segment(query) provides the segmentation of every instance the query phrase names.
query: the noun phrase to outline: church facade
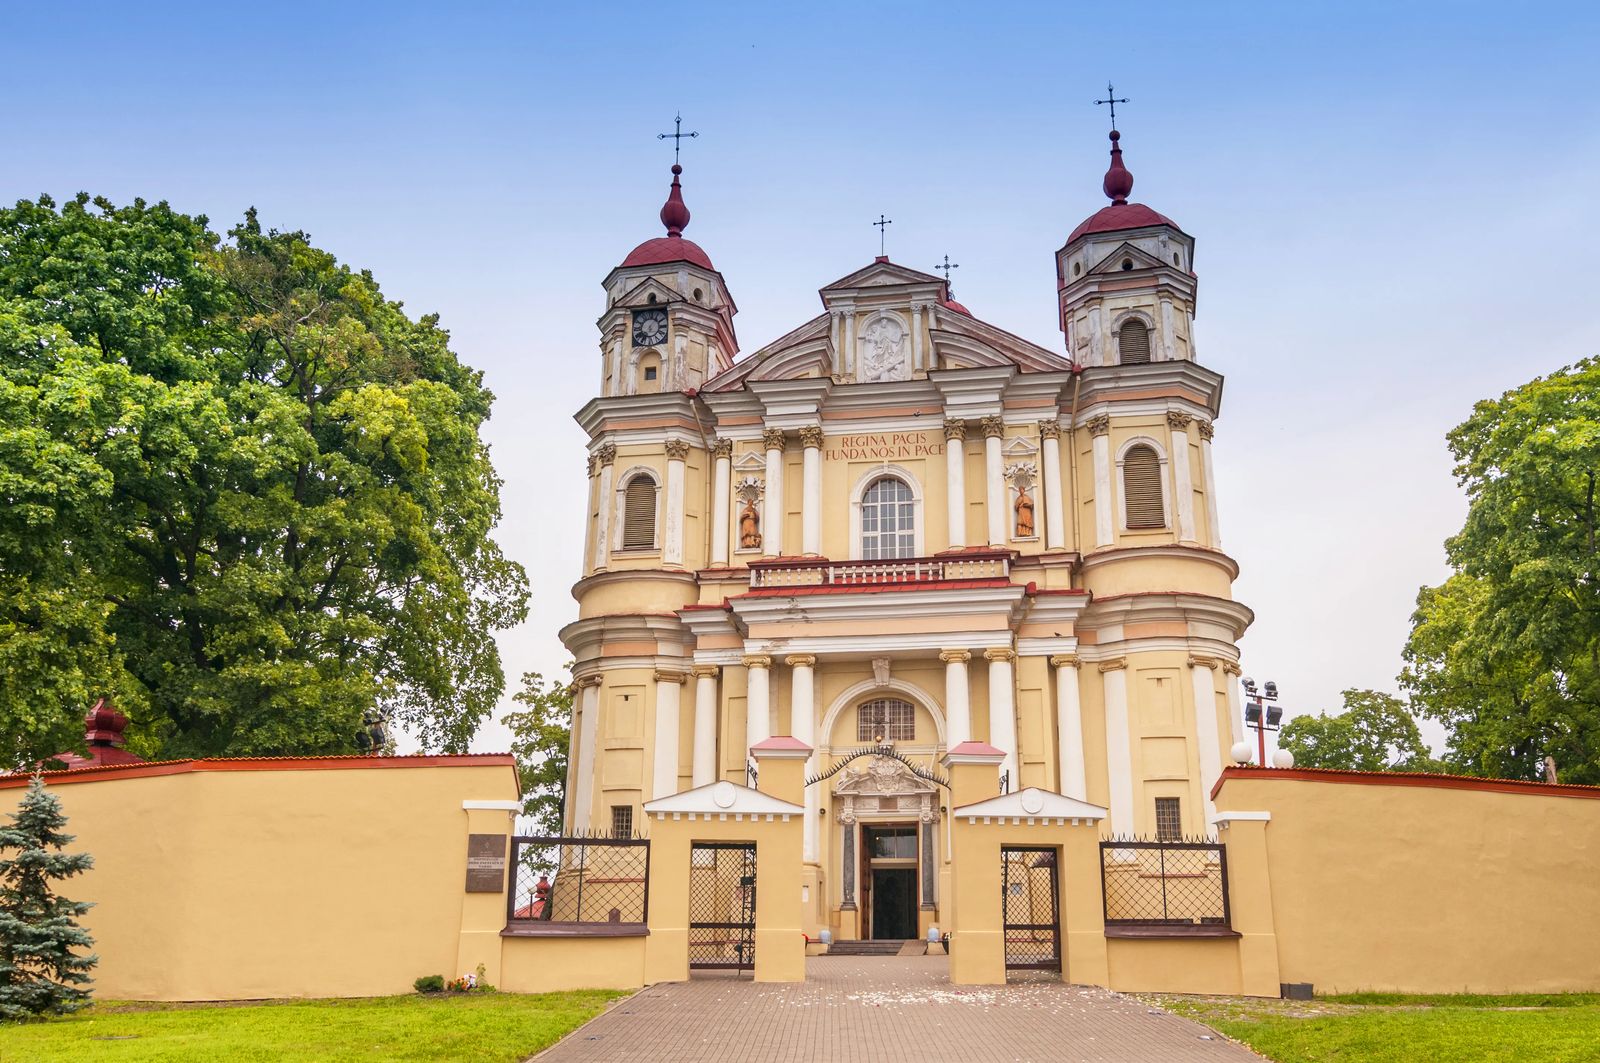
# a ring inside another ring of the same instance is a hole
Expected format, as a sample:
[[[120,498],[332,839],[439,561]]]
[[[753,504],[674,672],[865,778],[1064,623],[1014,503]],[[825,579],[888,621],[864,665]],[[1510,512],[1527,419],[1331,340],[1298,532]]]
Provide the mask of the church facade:
[[[950,798],[939,773],[951,749],[982,742],[1000,754],[1001,791],[1037,788],[1103,811],[1103,837],[1173,838],[1211,833],[1211,793],[1242,730],[1237,642],[1253,615],[1230,594],[1237,567],[1222,549],[1211,453],[1223,379],[1196,357],[1194,239],[1162,214],[1127,199],[1133,186],[1114,131],[1103,207],[1072,231],[1055,257],[1062,349],[1045,349],[984,321],[952,298],[948,280],[880,258],[820,289],[821,313],[759,349],[740,354],[731,288],[703,249],[682,235],[689,220],[676,164],[660,236],[641,243],[605,278],[597,394],[577,415],[589,438],[587,535],[576,620],[562,630],[577,684],[566,810],[568,832],[628,832],[642,827],[647,803],[724,781],[755,786],[751,748],[781,735],[810,747],[804,805],[803,929],[839,938],[910,938],[951,920]]]

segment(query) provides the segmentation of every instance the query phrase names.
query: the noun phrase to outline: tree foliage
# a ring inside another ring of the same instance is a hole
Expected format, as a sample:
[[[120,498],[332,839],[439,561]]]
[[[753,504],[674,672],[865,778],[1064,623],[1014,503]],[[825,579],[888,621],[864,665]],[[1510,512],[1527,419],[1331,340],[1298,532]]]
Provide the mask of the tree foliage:
[[[345,752],[368,741],[363,719],[375,710],[410,727],[427,748],[461,750],[497,700],[505,682],[492,634],[526,614],[525,577],[490,537],[499,516],[499,483],[479,434],[493,401],[479,374],[459,363],[434,315],[413,320],[366,274],[343,266],[299,232],[264,231],[253,211],[222,241],[198,218],[139,201],[124,207],[82,196],[58,208],[48,197],[0,211],[0,759],[25,764],[81,741],[77,721],[93,696],[110,695],[134,718],[134,748],[158,756]]]
[[[1374,690],[1348,689],[1342,692],[1343,712],[1295,717],[1284,724],[1280,733],[1280,746],[1293,752],[1296,766],[1365,771],[1422,771],[1439,770],[1420,734],[1416,721],[1399,698]]]
[[[527,709],[507,714],[502,720],[512,732],[512,752],[518,764],[525,814],[532,817],[541,833],[559,836],[563,831],[574,691],[570,681],[546,680],[539,672],[527,672],[522,677],[522,688],[513,698]]]
[[[1462,530],[1445,544],[1453,573],[1442,585],[1420,591],[1401,679],[1418,711],[1448,726],[1451,759],[1462,771],[1535,780],[1546,756],[1554,757],[1564,781],[1600,783],[1600,532],[1596,483],[1600,468],[1600,360],[1589,359],[1480,403],[1448,437],[1458,476],[1469,497],[1469,512]]]
[[[83,873],[94,865],[90,855],[62,852],[74,838],[62,832],[66,824],[58,799],[47,791],[36,774],[9,825],[0,828],[0,1019],[15,1020],[47,1014],[65,1014],[82,1008],[89,1000],[88,983],[98,957],[77,952],[93,945],[92,937],[76,923],[92,905],[57,896],[51,883]]]

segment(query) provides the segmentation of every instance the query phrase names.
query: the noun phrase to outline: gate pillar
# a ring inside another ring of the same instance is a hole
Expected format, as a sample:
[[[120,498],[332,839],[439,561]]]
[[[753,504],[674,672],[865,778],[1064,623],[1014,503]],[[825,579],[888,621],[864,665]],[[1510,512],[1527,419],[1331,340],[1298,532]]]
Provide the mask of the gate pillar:
[[[813,747],[790,736],[775,736],[751,747],[751,754],[757,764],[759,791],[777,800],[801,807],[800,814],[777,823],[770,817],[759,823],[757,875],[755,980],[784,982],[805,980],[805,937],[803,926],[802,884],[804,880],[805,768]]]

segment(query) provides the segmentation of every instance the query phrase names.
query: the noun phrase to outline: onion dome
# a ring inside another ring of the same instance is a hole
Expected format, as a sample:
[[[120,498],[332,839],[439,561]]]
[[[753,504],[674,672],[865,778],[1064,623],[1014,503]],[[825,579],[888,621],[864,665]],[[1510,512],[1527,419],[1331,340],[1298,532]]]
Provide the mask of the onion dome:
[[[1179,228],[1173,221],[1144,205],[1127,201],[1134,184],[1133,176],[1123,163],[1119,132],[1113,129],[1109,135],[1111,142],[1111,162],[1103,180],[1103,191],[1112,202],[1110,206],[1104,207],[1074,229],[1068,239],[1068,244],[1085,235],[1166,224],[1175,229]]]
[[[624,268],[680,262],[686,262],[708,270],[715,270],[708,255],[695,243],[682,237],[682,233],[689,223],[691,215],[683,199],[680,181],[682,166],[674,164],[671,169],[673,177],[668,198],[660,212],[660,217],[668,235],[647,240],[633,249],[620,265]]]
[[[59,754],[53,759],[62,762],[68,769],[125,764],[143,763],[143,759],[123,748],[125,731],[129,723],[128,717],[113,707],[109,701],[103,698],[95,703],[85,716],[85,730],[88,753],[87,757],[71,752]]]

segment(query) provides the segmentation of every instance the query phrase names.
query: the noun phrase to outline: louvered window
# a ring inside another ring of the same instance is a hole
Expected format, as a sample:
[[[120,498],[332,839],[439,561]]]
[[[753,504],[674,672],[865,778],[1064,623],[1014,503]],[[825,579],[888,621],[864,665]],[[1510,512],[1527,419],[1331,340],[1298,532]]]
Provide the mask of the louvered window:
[[[1155,451],[1149,445],[1139,444],[1129,449],[1123,459],[1123,480],[1126,526],[1129,530],[1161,528],[1166,526],[1163,498],[1160,461]]]
[[[622,536],[622,549],[649,549],[655,547],[656,507],[656,484],[649,475],[640,474],[631,479],[625,488]]]
[[[862,558],[868,560],[907,558],[915,556],[915,504],[910,487],[903,481],[894,477],[884,477],[871,484],[863,495],[861,509],[861,527]]]
[[[1125,322],[1119,330],[1119,360],[1121,364],[1145,364],[1151,362],[1148,328],[1142,321],[1132,319]]]
[[[899,699],[876,699],[858,707],[857,726],[857,740],[864,743],[880,740],[892,742],[915,740],[915,709],[910,703]]]

